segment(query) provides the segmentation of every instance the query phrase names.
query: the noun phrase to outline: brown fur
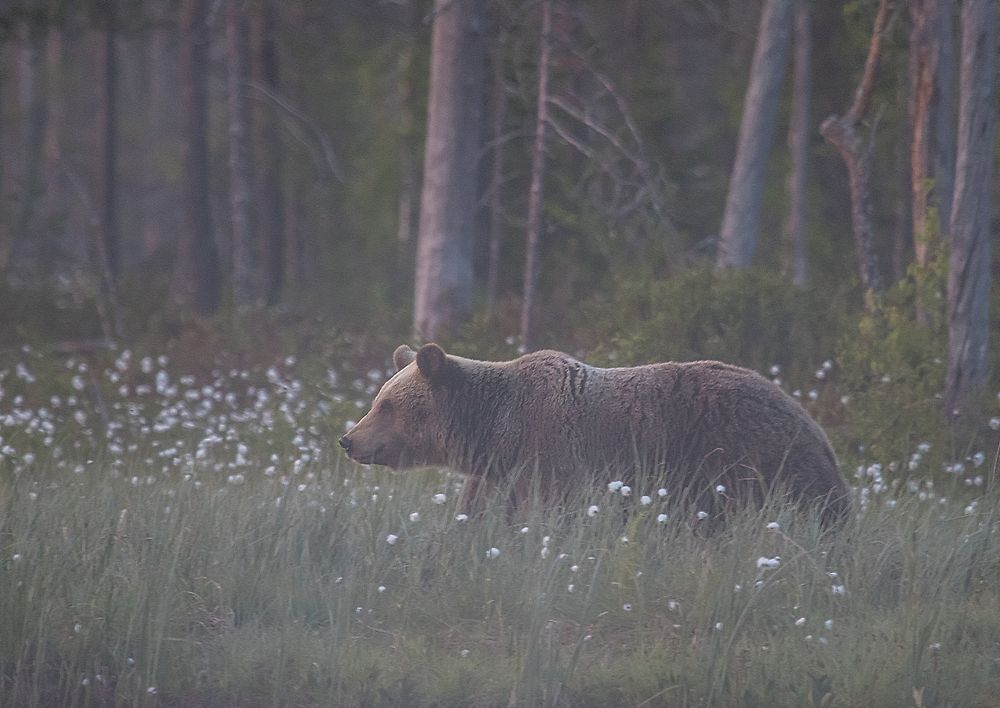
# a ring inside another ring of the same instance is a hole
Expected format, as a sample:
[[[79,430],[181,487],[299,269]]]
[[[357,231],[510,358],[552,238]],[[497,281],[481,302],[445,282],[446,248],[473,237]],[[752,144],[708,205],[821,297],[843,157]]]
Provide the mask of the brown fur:
[[[785,488],[799,501],[825,503],[828,513],[839,514],[847,509],[847,491],[826,435],[801,406],[778,387],[753,371],[714,361],[657,364],[625,368],[596,368],[556,351],[538,351],[507,362],[483,362],[447,355],[439,346],[429,343],[416,352],[402,345],[393,355],[398,371],[381,389],[370,411],[341,441],[356,461],[402,468],[425,464],[446,465],[492,487],[515,470],[529,471],[522,479],[547,493],[561,493],[596,475],[633,483],[637,479],[667,485],[676,492],[686,489],[697,504],[717,508],[716,484],[726,485],[724,498],[761,500],[775,485]]]

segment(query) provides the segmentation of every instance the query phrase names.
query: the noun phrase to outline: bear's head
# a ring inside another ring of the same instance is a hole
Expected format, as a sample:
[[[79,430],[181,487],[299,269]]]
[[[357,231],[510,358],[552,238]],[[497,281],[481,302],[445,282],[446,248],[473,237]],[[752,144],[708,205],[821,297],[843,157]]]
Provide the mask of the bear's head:
[[[371,410],[338,442],[351,458],[360,463],[384,465],[398,470],[421,465],[442,465],[447,463],[443,422],[447,419],[451,392],[461,379],[461,364],[436,344],[430,343],[415,351],[403,344],[395,350],[393,358],[397,371],[383,386],[375,398]]]

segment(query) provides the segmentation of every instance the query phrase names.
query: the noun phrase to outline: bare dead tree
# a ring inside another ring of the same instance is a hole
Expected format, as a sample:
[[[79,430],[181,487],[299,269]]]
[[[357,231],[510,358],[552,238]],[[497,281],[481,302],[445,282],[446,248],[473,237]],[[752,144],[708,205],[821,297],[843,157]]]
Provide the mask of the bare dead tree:
[[[535,132],[532,148],[532,160],[528,207],[528,220],[526,232],[526,252],[520,332],[522,345],[526,348],[534,347],[536,319],[535,309],[540,267],[540,246],[543,216],[543,193],[545,166],[546,132],[548,121],[549,78],[551,50],[552,0],[542,0],[541,6],[542,18],[539,45],[537,102],[536,107]]]
[[[948,418],[955,419],[974,402],[987,382],[989,364],[991,272],[990,226],[993,150],[996,121],[996,82],[998,38],[998,5],[996,0],[963,0],[961,20],[962,27],[959,114],[955,184],[950,223],[951,243],[948,284],[949,353],[944,396],[945,410]]]
[[[889,0],[880,0],[874,23],[872,37],[861,80],[855,92],[853,102],[843,116],[830,115],[820,126],[820,132],[838,151],[848,171],[852,208],[852,223],[860,277],[866,293],[866,305],[874,307],[874,296],[882,292],[884,288],[876,251],[871,217],[870,168],[872,140],[867,146],[859,130],[862,121],[868,112],[877,76],[884,40],[893,15]]]

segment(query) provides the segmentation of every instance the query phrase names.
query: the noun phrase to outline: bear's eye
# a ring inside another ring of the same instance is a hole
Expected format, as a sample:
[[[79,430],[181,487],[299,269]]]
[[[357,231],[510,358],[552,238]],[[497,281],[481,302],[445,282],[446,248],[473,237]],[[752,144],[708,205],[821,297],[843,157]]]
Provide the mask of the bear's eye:
[[[389,400],[384,400],[379,403],[377,407],[376,412],[380,414],[390,414],[393,410],[393,405]]]

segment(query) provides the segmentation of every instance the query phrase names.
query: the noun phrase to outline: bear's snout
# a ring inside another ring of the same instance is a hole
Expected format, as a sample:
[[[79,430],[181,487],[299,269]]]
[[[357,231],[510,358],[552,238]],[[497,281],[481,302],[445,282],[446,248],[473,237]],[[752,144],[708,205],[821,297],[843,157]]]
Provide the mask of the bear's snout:
[[[339,444],[345,451],[350,452],[351,446],[352,446],[352,442],[346,434],[339,439]]]

